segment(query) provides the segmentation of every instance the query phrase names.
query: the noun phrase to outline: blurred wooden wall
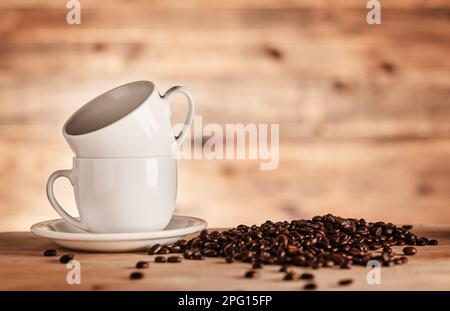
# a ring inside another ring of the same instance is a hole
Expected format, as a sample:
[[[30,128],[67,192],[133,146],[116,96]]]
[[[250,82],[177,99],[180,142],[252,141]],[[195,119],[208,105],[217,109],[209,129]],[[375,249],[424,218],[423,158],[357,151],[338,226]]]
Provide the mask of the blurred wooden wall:
[[[245,0],[211,1],[81,0],[82,10],[81,25],[67,25],[65,1],[39,0],[0,1],[0,230],[23,230],[36,221],[58,217],[48,204],[45,194],[46,179],[53,170],[71,167],[71,153],[61,134],[61,126],[73,111],[98,94],[123,83],[140,79],[155,81],[162,92],[174,84],[186,85],[197,99],[197,114],[202,116],[204,122],[227,123],[280,123],[280,167],[273,171],[259,171],[259,161],[233,161],[181,160],[179,167],[178,213],[205,217],[212,226],[221,226],[305,217],[331,212],[345,216],[362,217],[412,223],[450,223],[450,35],[449,2],[442,0],[410,0],[382,1],[382,25],[367,25],[365,0],[322,1],[314,0]],[[75,213],[71,189],[68,182],[60,182],[56,189],[61,202]],[[184,106],[181,100],[173,106],[175,120],[182,120]]]

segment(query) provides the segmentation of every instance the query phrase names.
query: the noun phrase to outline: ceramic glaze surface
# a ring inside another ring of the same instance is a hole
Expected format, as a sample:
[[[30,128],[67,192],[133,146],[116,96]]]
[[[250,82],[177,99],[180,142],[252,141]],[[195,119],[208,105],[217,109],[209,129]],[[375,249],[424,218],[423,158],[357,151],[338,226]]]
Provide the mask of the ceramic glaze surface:
[[[78,110],[68,119],[63,128],[63,134],[76,157],[91,158],[132,157],[139,157],[162,156],[175,154],[179,146],[182,142],[191,125],[194,113],[194,99],[186,88],[179,86],[172,87],[161,97],[154,84],[149,81],[136,81],[118,87],[103,94],[92,100]],[[175,136],[171,119],[170,99],[177,94],[183,94],[188,100],[188,113],[182,129],[179,135]]]
[[[47,186],[47,194],[50,202],[56,211],[70,224],[87,231],[97,233],[142,232],[162,230],[167,226],[173,214],[175,207],[177,188],[177,171],[176,158],[168,157],[140,158],[125,158],[95,159],[73,158],[73,169],[57,171],[50,176]],[[57,202],[53,193],[53,182],[60,177],[67,177],[73,186],[76,203],[80,217],[80,221],[69,215]]]
[[[40,237],[48,238],[52,240],[57,244],[64,247],[78,250],[96,252],[122,252],[143,250],[155,244],[162,244],[173,243],[184,238],[188,235],[198,232],[206,228],[207,224],[205,220],[199,218],[186,216],[174,215],[171,219],[167,227],[160,231],[129,233],[88,233],[74,226],[62,219],[58,219],[45,221],[34,224],[30,229],[32,233]]]

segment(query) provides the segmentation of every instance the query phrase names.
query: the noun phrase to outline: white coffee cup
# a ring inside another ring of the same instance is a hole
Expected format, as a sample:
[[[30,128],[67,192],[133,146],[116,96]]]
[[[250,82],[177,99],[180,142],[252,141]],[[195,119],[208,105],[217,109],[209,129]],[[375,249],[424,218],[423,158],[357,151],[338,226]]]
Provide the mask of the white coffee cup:
[[[97,158],[124,157],[144,157],[174,155],[182,142],[192,122],[194,111],[194,100],[191,94],[184,87],[176,86],[169,89],[161,97],[153,82],[148,81],[136,81],[115,88],[95,98],[80,108],[68,119],[63,128],[63,134],[76,157]],[[170,121],[171,111],[169,103],[172,97],[178,93],[185,95],[189,105],[188,114],[183,127],[178,136],[174,134],[173,126]]]
[[[144,232],[162,230],[167,226],[173,214],[175,207],[177,188],[177,168],[176,159],[170,156],[164,157],[140,158],[107,158],[101,159],[73,158],[73,168],[69,170],[58,170],[49,177],[47,184],[47,195],[51,204],[58,214],[69,223],[88,232],[99,233]],[[68,214],[59,204],[55,198],[53,191],[54,181],[60,177],[67,177],[73,186],[76,203],[80,218],[78,219]]]

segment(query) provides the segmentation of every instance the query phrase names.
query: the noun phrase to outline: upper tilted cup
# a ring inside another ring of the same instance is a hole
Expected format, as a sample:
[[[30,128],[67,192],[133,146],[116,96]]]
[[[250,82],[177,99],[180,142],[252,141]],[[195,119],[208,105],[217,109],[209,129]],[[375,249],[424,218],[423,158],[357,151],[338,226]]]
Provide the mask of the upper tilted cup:
[[[154,83],[147,81],[136,81],[115,88],[95,98],[80,108],[68,119],[63,128],[63,134],[70,146],[76,157],[85,158],[139,157],[174,155],[178,147],[182,142],[192,122],[194,111],[194,101],[190,92],[181,86],[175,86],[166,91],[164,95],[160,95]],[[188,101],[189,110],[181,132],[175,136],[173,126],[170,120],[171,112],[169,101],[177,93],[184,94]]]

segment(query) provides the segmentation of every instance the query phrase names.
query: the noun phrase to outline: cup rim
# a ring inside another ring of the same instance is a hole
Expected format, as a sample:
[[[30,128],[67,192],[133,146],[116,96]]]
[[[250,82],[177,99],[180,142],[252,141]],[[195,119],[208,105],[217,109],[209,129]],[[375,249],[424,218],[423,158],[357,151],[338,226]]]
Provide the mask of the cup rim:
[[[63,135],[66,137],[74,138],[77,137],[84,137],[89,136],[100,131],[102,131],[110,127],[114,126],[122,121],[141,107],[147,100],[149,98],[154,94],[156,89],[156,85],[152,82],[147,80],[138,80],[132,82],[126,83],[113,88],[101,94],[90,100],[79,108],[74,112],[72,114],[65,122],[62,129]],[[143,83],[149,85],[151,89],[151,91],[147,97],[138,105],[132,110],[128,113],[117,120],[105,126],[95,130],[86,133],[80,134],[69,134],[66,129],[69,124],[77,115],[81,113],[89,107],[92,103],[100,98],[121,88],[130,86],[138,83]]]

